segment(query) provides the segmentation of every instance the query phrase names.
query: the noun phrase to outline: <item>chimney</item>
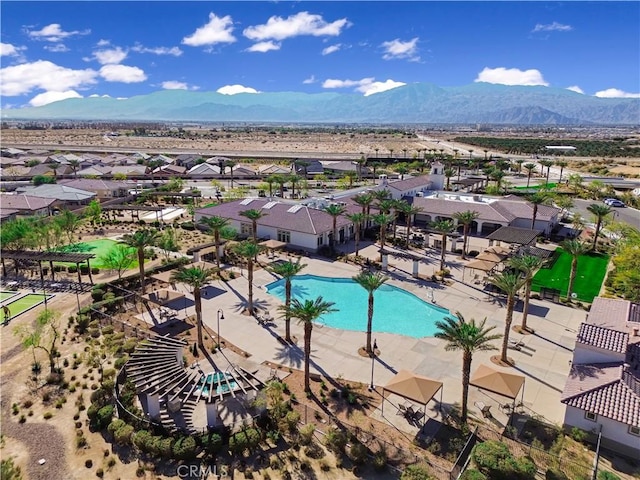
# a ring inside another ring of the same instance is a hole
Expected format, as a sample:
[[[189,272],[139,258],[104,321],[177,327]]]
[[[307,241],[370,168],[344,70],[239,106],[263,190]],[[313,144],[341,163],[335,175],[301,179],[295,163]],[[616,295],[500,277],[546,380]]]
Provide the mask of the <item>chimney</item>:
[[[378,183],[382,186],[386,186],[388,183],[388,178],[386,174],[383,174],[379,175],[379,177],[380,182]]]

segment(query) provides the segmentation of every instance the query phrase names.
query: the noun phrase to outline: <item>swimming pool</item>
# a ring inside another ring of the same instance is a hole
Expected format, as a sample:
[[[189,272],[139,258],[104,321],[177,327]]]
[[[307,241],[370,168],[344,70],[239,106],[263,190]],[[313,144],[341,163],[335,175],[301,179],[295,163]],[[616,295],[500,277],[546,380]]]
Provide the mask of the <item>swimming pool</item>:
[[[451,315],[448,310],[428,303],[411,293],[395,286],[385,284],[374,292],[374,306],[373,331],[399,334],[417,338],[433,336],[436,331],[435,322]],[[333,278],[310,275],[300,275],[292,278],[292,297],[300,300],[311,299],[322,296],[325,301],[334,302],[338,311],[321,317],[319,322],[330,327],[347,330],[366,332],[368,309],[368,292],[353,280],[346,278]],[[281,279],[266,286],[267,292],[283,301],[285,300],[285,280]]]
[[[209,396],[210,387],[214,385],[216,394],[225,393],[237,387],[237,383],[232,375],[227,375],[223,372],[208,373],[205,378],[204,375],[199,382],[200,386],[196,390],[196,394],[201,392],[203,396]],[[228,384],[225,378],[228,379]]]

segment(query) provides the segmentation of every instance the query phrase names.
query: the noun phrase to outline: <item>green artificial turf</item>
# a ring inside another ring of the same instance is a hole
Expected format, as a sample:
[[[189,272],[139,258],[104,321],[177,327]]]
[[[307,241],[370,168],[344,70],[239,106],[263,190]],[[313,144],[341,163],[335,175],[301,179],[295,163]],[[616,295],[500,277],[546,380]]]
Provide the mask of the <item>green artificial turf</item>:
[[[108,239],[101,239],[97,240],[93,240],[88,242],[82,242],[64,246],[57,251],[68,253],[92,253],[97,257],[89,260],[91,267],[104,268],[104,266],[100,260],[100,257],[108,253],[110,249],[118,243],[116,241]],[[138,266],[137,255],[130,268],[137,268]],[[58,264],[62,265],[74,265],[70,263],[65,262]],[[132,251],[136,248],[131,247]]]
[[[15,317],[44,301],[44,294],[28,294],[14,301],[7,304],[11,315],[11,319]],[[0,308],[0,317],[3,322],[4,320],[4,313]]]
[[[593,298],[599,294],[606,272],[609,256],[602,254],[587,254],[579,257],[576,275],[573,290],[576,294],[578,300],[585,302],[592,302]],[[541,287],[553,288],[560,290],[562,296],[566,296],[568,288],[569,279],[571,268],[572,256],[564,251],[561,247],[556,250],[557,259],[551,268],[544,268],[539,270],[534,277],[532,288],[533,291],[540,291]]]
[[[15,295],[16,295],[17,292],[5,291],[0,291],[0,301],[3,301]]]
[[[557,185],[557,183],[550,183],[548,184],[530,185],[528,188],[525,184],[525,186],[520,186],[514,187],[514,189],[519,190],[537,190],[547,188],[552,189],[550,188],[555,188]]]

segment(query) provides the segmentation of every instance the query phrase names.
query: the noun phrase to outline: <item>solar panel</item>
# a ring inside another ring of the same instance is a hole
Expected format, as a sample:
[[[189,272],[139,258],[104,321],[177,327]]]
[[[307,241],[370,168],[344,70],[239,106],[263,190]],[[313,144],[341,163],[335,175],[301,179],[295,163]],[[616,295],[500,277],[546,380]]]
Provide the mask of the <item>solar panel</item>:
[[[239,203],[242,205],[248,205],[255,199],[251,198],[246,198]]]
[[[301,205],[295,205],[293,206],[287,210],[287,212],[292,213],[296,213],[305,206]]]
[[[277,205],[278,202],[272,201],[267,203],[261,208],[266,209],[270,209],[276,205]]]

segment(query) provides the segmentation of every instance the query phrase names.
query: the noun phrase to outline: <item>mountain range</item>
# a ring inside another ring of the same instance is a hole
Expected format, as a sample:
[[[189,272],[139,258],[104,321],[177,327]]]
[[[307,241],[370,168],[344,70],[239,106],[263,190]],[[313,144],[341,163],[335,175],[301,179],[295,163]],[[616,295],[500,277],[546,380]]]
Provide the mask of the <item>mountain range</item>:
[[[453,87],[441,87],[427,83],[415,83],[367,96],[361,94],[328,92],[312,94],[292,92],[223,94],[212,92],[198,92],[182,90],[165,90],[126,99],[117,99],[109,97],[92,97],[68,99],[41,106],[1,110],[2,120],[69,120],[215,122],[377,123],[440,123],[463,124],[474,123],[536,125],[591,125],[640,124],[640,98],[598,98],[563,89],[540,86],[510,86],[482,83]]]

